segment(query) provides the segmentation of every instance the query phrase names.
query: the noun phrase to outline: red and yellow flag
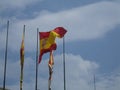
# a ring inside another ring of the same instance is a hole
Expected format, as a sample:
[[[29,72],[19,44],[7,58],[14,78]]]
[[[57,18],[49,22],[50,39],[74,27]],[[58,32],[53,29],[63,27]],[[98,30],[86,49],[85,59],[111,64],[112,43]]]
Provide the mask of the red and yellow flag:
[[[20,61],[21,69],[20,82],[20,90],[22,90],[23,77],[23,73],[24,61],[24,43],[25,31],[25,25],[24,28],[23,33],[21,46],[20,51]]]
[[[20,51],[20,58],[21,66],[23,66],[24,62],[24,39],[25,31],[23,31],[22,41]]]
[[[45,53],[53,51],[51,50],[56,50],[57,46],[55,42],[55,38],[57,37],[62,38],[67,31],[62,27],[59,27],[55,28],[55,29],[48,32],[39,32],[40,40],[40,49],[39,62],[40,64],[43,54]]]

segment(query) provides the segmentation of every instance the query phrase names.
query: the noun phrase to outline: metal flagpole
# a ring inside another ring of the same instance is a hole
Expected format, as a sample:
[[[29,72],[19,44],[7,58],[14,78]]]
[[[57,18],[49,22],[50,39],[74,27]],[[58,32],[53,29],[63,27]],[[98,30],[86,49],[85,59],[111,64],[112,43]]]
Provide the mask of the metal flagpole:
[[[21,75],[20,86],[20,90],[22,90],[23,78],[23,66],[21,66]]]
[[[7,32],[6,41],[6,45],[5,56],[5,60],[4,71],[4,75],[3,86],[3,90],[5,90],[6,78],[6,70],[7,60],[7,56],[8,44],[8,33],[9,25],[9,21],[7,21]]]
[[[65,71],[65,37],[63,37],[63,66],[64,78],[64,90],[66,90],[66,84]]]
[[[38,35],[39,29],[37,27],[37,44],[36,48],[37,46],[36,50],[37,48],[36,53],[36,79],[35,90],[37,90],[37,85],[38,73]]]
[[[96,90],[96,79],[95,81],[96,77],[95,79],[95,73],[94,75],[94,90]]]

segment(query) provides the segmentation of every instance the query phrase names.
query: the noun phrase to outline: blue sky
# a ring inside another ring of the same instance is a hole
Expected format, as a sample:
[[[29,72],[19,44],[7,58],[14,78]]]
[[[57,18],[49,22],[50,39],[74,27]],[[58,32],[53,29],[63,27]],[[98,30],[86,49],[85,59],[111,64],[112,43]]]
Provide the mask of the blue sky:
[[[19,88],[20,68],[19,51],[21,43],[23,27],[24,23],[26,25],[25,46],[25,56],[24,75],[23,90],[29,90],[35,88],[35,70],[36,48],[36,38],[37,28],[39,28],[39,31],[48,31],[53,29],[56,27],[60,26],[64,27],[69,32],[65,35],[66,67],[66,86],[67,90],[80,90],[78,89],[87,90],[93,90],[93,74],[97,75],[96,76],[96,84],[97,90],[119,90],[120,86],[119,87],[120,81],[120,54],[119,56],[120,50],[120,40],[119,42],[120,34],[120,0],[1,0],[0,7],[0,88],[3,84],[4,58],[5,49],[6,29],[6,24],[7,20],[10,20],[8,51],[7,73],[6,80],[6,87],[12,90],[18,90]],[[54,53],[54,58],[55,60],[53,77],[52,84],[52,90],[59,90],[63,89],[63,72],[62,49],[62,39],[57,39],[57,49]],[[41,63],[39,64],[38,83],[38,89],[42,89],[46,90],[48,87],[48,67],[47,63],[49,58],[49,54],[45,54]]]

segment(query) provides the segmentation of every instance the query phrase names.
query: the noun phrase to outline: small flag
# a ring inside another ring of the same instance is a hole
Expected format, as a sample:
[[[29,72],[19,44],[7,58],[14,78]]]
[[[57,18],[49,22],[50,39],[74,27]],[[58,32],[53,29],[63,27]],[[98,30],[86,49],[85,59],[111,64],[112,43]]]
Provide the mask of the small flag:
[[[22,44],[21,42],[20,54],[20,62],[22,63],[20,63],[23,68],[24,60],[24,33],[23,31]]]
[[[24,43],[25,31],[25,24],[24,27],[23,33],[21,46],[20,51],[20,61],[21,69],[20,82],[20,90],[22,90],[23,77],[23,73],[24,61]]]
[[[39,32],[40,38],[40,49],[39,62],[40,64],[43,54],[49,52],[53,50],[56,50],[57,46],[55,42],[55,38],[57,37],[62,38],[67,31],[62,27],[59,27],[55,28],[55,29],[48,32]]]

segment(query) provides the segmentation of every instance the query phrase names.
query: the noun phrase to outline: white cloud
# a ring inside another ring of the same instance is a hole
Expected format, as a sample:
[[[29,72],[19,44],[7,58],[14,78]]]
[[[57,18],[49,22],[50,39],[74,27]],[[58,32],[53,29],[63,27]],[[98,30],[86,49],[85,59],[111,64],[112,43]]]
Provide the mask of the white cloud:
[[[98,81],[97,80],[96,86],[97,90],[119,90],[120,86],[117,84],[120,84],[120,72],[118,71],[113,73],[112,73],[108,75],[101,75],[97,77]]]
[[[81,89],[88,90],[93,90],[93,75],[95,72],[96,76],[96,86],[97,90],[119,90],[120,86],[119,87],[120,79],[120,74],[119,72],[109,73],[109,75],[107,74],[103,74],[99,75],[97,69],[101,67],[95,62],[91,62],[90,60],[85,60],[80,56],[79,55],[65,54],[66,56],[66,88],[69,90],[77,90]],[[19,88],[19,83],[20,69],[19,60],[15,62],[10,62],[10,59],[9,62],[7,64],[7,77],[6,81],[7,81],[6,87],[11,89],[14,90],[18,90]],[[27,90],[34,89],[35,87],[35,60],[32,59],[28,57],[29,58],[25,58],[24,75],[23,89]],[[55,90],[60,90],[64,88],[63,85],[63,64],[62,55],[58,55],[54,57],[55,62],[53,71],[52,89]],[[44,60],[39,64],[38,81],[38,89],[43,89],[43,90],[48,88],[48,64],[47,66],[48,60]],[[0,86],[2,86],[2,73],[0,75]],[[0,60],[0,66],[2,66],[4,65],[2,60]],[[2,71],[3,67],[1,67],[0,70],[0,72],[4,72]],[[8,83],[8,82],[12,82],[13,83]]]
[[[120,5],[119,3],[111,2],[100,2],[102,3],[97,3],[82,7],[80,7],[65,11],[63,11],[56,13],[47,12],[47,11],[40,12],[40,15],[32,19],[19,21],[21,20],[10,21],[9,40],[9,49],[13,51],[17,51],[18,53],[20,47],[22,36],[23,25],[26,24],[25,48],[27,52],[28,51],[32,52],[36,50],[36,28],[39,27],[39,31],[47,31],[52,29],[58,26],[62,26],[69,30],[68,31],[66,35],[66,41],[73,42],[71,41],[78,40],[86,40],[95,39],[99,38],[103,36],[117,25],[120,24]],[[67,88],[70,90],[79,90],[80,88],[86,90],[90,89],[93,90],[93,85],[92,76],[95,71],[99,66],[97,63],[89,61],[90,60],[85,60],[79,56],[75,56],[71,54],[66,54],[66,72]],[[24,89],[27,90],[34,89],[35,79],[35,64],[34,60],[30,58],[26,58],[25,63],[24,72],[25,78],[24,85]],[[99,90],[118,90],[120,87],[119,88],[120,79],[120,75],[116,76],[112,75],[107,77],[102,76],[98,77],[99,81],[96,82],[97,88]],[[55,61],[53,78],[52,87],[54,90],[58,90],[62,88],[63,88],[63,74],[62,55],[57,55],[59,56],[55,56]],[[15,82],[14,85],[6,85],[10,88],[14,90],[18,90],[19,88],[19,69],[20,65],[19,64],[19,60],[15,62],[8,62],[7,71],[8,76],[7,79],[10,80],[6,82],[11,82],[11,78]],[[39,66],[39,77],[38,88],[41,89],[47,89],[48,69],[47,64],[47,60],[44,60]],[[0,46],[0,50],[4,48],[5,48],[6,29],[5,28],[1,26],[0,27],[4,28],[4,29],[0,31],[0,44],[3,44]],[[3,71],[4,63],[2,59],[0,59],[0,72],[4,72]],[[3,77],[2,73],[0,73],[0,86],[2,86]],[[28,3],[26,0],[26,5],[28,5]],[[20,7],[23,5],[17,5]],[[11,73],[11,70],[15,70],[13,71]]]
[[[99,2],[101,3],[96,3],[81,7],[70,9],[72,10],[60,11],[62,12],[53,13],[45,11],[45,12],[43,11],[36,17],[32,19],[26,20],[27,19],[20,21],[21,20],[17,20],[14,22],[11,21],[10,31],[9,40],[10,42],[12,41],[16,43],[10,43],[9,44],[9,48],[10,46],[11,50],[17,50],[20,46],[21,38],[22,34],[23,24],[26,24],[26,50],[29,51],[34,51],[35,46],[36,48],[35,42],[36,44],[36,28],[39,27],[39,31],[48,31],[58,26],[62,26],[66,28],[68,31],[66,35],[66,41],[73,42],[71,41],[78,40],[85,40],[96,39],[102,37],[109,31],[115,28],[115,26],[120,24],[120,3],[110,2]],[[1,40],[0,43],[2,43],[4,39]],[[3,38],[1,35],[0,38]],[[4,34],[3,36],[5,36]]]
[[[36,18],[31,20],[27,20],[20,22],[20,24],[24,22],[24,23],[28,23],[31,27],[31,25],[35,27],[40,26],[40,30],[46,31],[44,30],[50,30],[57,26],[62,26],[66,27],[67,30],[68,28],[68,36],[67,34],[68,39],[73,40],[80,39],[85,40],[97,38],[102,36],[107,32],[113,28],[118,24],[120,24],[120,12],[119,7],[120,9],[120,5],[119,3],[109,2],[100,2],[102,3],[97,3],[82,7],[75,8],[71,10],[63,11],[56,13],[52,13],[43,15],[39,14],[41,15],[37,17]],[[75,37],[70,37],[73,36]]]
[[[86,88],[86,85],[89,81],[92,76],[93,73],[95,69],[96,71],[99,66],[95,62],[91,62],[87,60],[85,60],[79,56],[77,56],[70,54],[66,54],[66,82],[69,89],[70,90],[72,90],[76,88],[80,88],[78,87],[79,85],[80,83],[84,85],[82,88]],[[19,60],[15,62],[10,62],[10,60],[8,60],[9,62],[7,64],[7,80],[6,78],[7,83],[6,87],[11,88],[9,89],[15,90],[19,89],[19,85],[20,69],[20,65]],[[25,90],[34,89],[35,85],[35,60],[33,60],[30,58],[25,58],[24,73],[24,78],[23,87]],[[52,88],[56,89],[61,90],[62,87],[63,89],[63,64],[62,55],[58,55],[53,59],[55,60],[54,71],[53,75]],[[39,66],[38,83],[38,88],[41,89],[47,89],[48,81],[48,64],[47,66],[48,60],[43,60]],[[2,60],[0,60],[0,66],[2,66],[4,65]],[[0,74],[0,78],[1,82],[0,82],[2,85],[2,77]],[[72,85],[72,84],[76,85],[74,87],[71,87]],[[4,71],[0,69],[0,72],[2,72]],[[13,83],[8,83],[11,82]],[[3,67],[2,68],[3,70]]]
[[[17,60],[13,61],[10,59],[7,60],[6,73],[6,87],[12,89],[12,90],[16,90],[19,89],[20,75],[20,60]],[[26,59],[25,57],[24,68],[24,81],[23,85],[25,89],[25,90],[29,90],[30,85],[32,87],[34,85],[34,81],[31,81],[35,79],[35,61],[32,59],[28,57]],[[4,60],[0,59],[0,73],[1,71],[0,76],[0,87],[2,87],[3,76],[4,74],[3,75],[4,69]],[[32,82],[29,82],[30,81]],[[30,83],[27,83],[28,82]]]
[[[91,80],[93,76],[93,72],[94,74],[99,67],[99,65],[97,63],[89,61],[90,60],[85,60],[80,56],[70,54],[66,54],[66,86],[68,87],[65,87],[69,90],[79,90],[80,88],[86,90],[89,88],[91,88]],[[60,56],[56,56],[55,59],[54,71],[53,76],[53,83],[52,85],[54,86],[52,86],[54,90],[61,90],[63,87],[63,62],[62,55],[58,55]]]

